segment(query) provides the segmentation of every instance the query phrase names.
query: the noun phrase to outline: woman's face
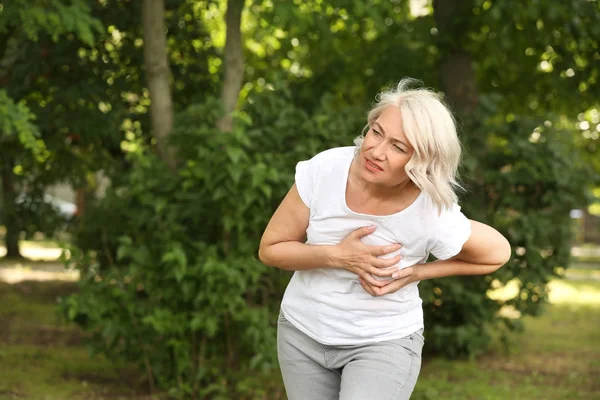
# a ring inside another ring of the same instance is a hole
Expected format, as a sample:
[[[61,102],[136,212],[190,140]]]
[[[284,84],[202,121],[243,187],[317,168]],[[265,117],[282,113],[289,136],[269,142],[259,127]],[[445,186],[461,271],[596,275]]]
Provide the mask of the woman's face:
[[[397,107],[391,105],[386,107],[377,119],[371,125],[369,130],[365,136],[358,159],[360,177],[369,183],[392,187],[405,183],[409,178],[405,171],[405,167],[412,155],[414,150],[408,141],[402,127],[402,119],[400,111]]]

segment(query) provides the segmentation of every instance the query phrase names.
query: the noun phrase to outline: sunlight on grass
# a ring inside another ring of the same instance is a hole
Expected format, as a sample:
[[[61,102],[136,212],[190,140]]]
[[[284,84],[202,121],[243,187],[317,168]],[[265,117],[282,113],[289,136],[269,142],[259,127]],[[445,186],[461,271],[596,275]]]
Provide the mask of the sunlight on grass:
[[[486,400],[529,399],[562,400],[599,398],[597,379],[600,373],[600,284],[586,269],[577,269],[582,272],[580,280],[553,280],[548,284],[549,304],[543,307],[541,315],[521,317],[517,310],[505,308],[502,315],[521,320],[526,328],[523,333],[510,333],[510,347],[505,351],[496,343],[488,354],[473,360],[455,359],[451,360],[440,357],[424,358],[420,377],[411,400],[445,400],[482,399]],[[35,400],[71,399],[75,400],[111,398],[127,400],[149,399],[143,373],[130,366],[113,363],[102,357],[90,358],[84,344],[84,332],[73,326],[64,323],[56,308],[56,299],[74,291],[77,285],[66,282],[38,282],[30,281],[13,284],[0,283],[0,399],[25,398]],[[0,266],[0,274],[9,270],[13,276],[46,272],[64,274],[63,264],[5,260]],[[514,280],[503,286],[496,283],[495,289],[488,292],[488,296],[495,299],[506,300],[519,295],[520,281]],[[263,386],[274,388],[265,399],[284,399],[282,382],[278,371],[274,371]]]
[[[600,374],[600,307],[600,282],[591,280],[582,281],[554,280],[548,284],[550,304],[544,307],[541,316],[529,316],[522,318],[525,328],[524,333],[511,333],[509,339],[511,344],[508,352],[497,350],[475,360],[449,360],[441,357],[425,358],[419,381],[411,400],[464,399],[502,400],[509,399],[543,399],[548,400],[599,399],[597,378]],[[516,280],[487,293],[492,298],[505,300],[518,296],[520,283]]]
[[[600,282],[591,280],[587,281],[581,281],[576,283],[572,281],[562,280],[552,280],[547,287],[549,291],[549,301],[553,304],[577,304],[600,305]],[[488,297],[492,299],[505,301],[514,298],[519,294],[520,282],[518,279],[513,279],[504,286],[487,292]]]
[[[64,262],[60,259],[63,251],[55,242],[47,241],[20,241],[20,252],[24,258],[0,258],[0,280],[10,283],[16,283],[24,281],[75,281],[79,280],[80,274],[78,270],[70,269],[65,269]],[[6,248],[0,245],[0,257],[6,255]],[[68,250],[65,250],[64,258],[69,256]]]
[[[575,304],[600,306],[600,282],[589,281],[587,282],[579,282],[576,286],[572,283],[574,282],[554,280],[549,283],[549,301],[553,304]]]
[[[0,281],[4,281],[11,284],[29,280],[40,281],[78,281],[80,274],[78,270],[43,271],[38,271],[22,265],[19,265],[14,268],[4,268],[0,269]]]
[[[22,256],[32,260],[36,260],[53,261],[58,260],[62,253],[64,249],[57,247],[52,247],[48,248],[35,245],[27,245],[21,247],[20,251]],[[0,257],[4,257],[6,254],[6,249],[4,246],[0,246]]]

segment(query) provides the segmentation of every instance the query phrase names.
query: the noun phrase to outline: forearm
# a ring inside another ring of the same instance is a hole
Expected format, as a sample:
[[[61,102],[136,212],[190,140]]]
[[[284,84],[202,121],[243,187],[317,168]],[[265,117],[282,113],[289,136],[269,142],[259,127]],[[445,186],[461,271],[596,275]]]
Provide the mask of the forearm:
[[[469,262],[456,259],[450,259],[448,260],[439,260],[423,264],[416,265],[416,270],[417,280],[423,280],[453,276],[479,275],[483,275],[491,273],[495,271],[504,264],[482,264]]]
[[[295,241],[287,241],[269,245],[262,246],[259,250],[259,258],[264,264],[286,270],[308,270],[320,268],[330,268],[335,266],[334,257],[334,245],[309,245]]]
[[[420,280],[452,276],[479,275],[489,274],[493,272],[509,261],[511,254],[511,247],[506,238],[493,228],[484,224],[475,221],[471,221],[472,227],[472,232],[471,236],[463,246],[462,250],[453,258],[446,260],[440,260],[416,266]]]

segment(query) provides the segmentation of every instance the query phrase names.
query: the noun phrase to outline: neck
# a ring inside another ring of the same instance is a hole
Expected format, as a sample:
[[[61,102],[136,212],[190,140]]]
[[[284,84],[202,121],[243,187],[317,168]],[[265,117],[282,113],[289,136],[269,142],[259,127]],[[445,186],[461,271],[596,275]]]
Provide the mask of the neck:
[[[379,185],[368,182],[360,178],[360,175],[356,172],[357,163],[353,162],[351,168],[351,176],[356,187],[367,193],[369,197],[381,200],[385,200],[394,198],[411,197],[418,195],[420,193],[420,189],[407,177],[404,181],[392,186]]]

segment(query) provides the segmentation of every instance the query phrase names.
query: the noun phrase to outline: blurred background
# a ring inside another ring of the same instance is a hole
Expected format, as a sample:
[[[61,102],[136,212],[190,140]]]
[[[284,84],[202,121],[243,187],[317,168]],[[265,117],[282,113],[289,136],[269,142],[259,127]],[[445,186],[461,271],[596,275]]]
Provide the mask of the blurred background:
[[[262,230],[293,181],[294,164],[330,147],[349,145],[365,124],[368,111],[378,91],[410,76],[441,92],[456,115],[465,152],[461,173],[467,190],[460,198],[466,215],[498,228],[512,242],[512,260],[492,275],[424,281],[419,285],[427,324],[423,369],[412,399],[600,399],[600,343],[600,3],[596,0],[90,0],[0,0],[0,235],[3,240],[0,263],[0,399],[286,399],[276,360],[275,325],[280,299],[291,274],[261,265],[256,256]]]

